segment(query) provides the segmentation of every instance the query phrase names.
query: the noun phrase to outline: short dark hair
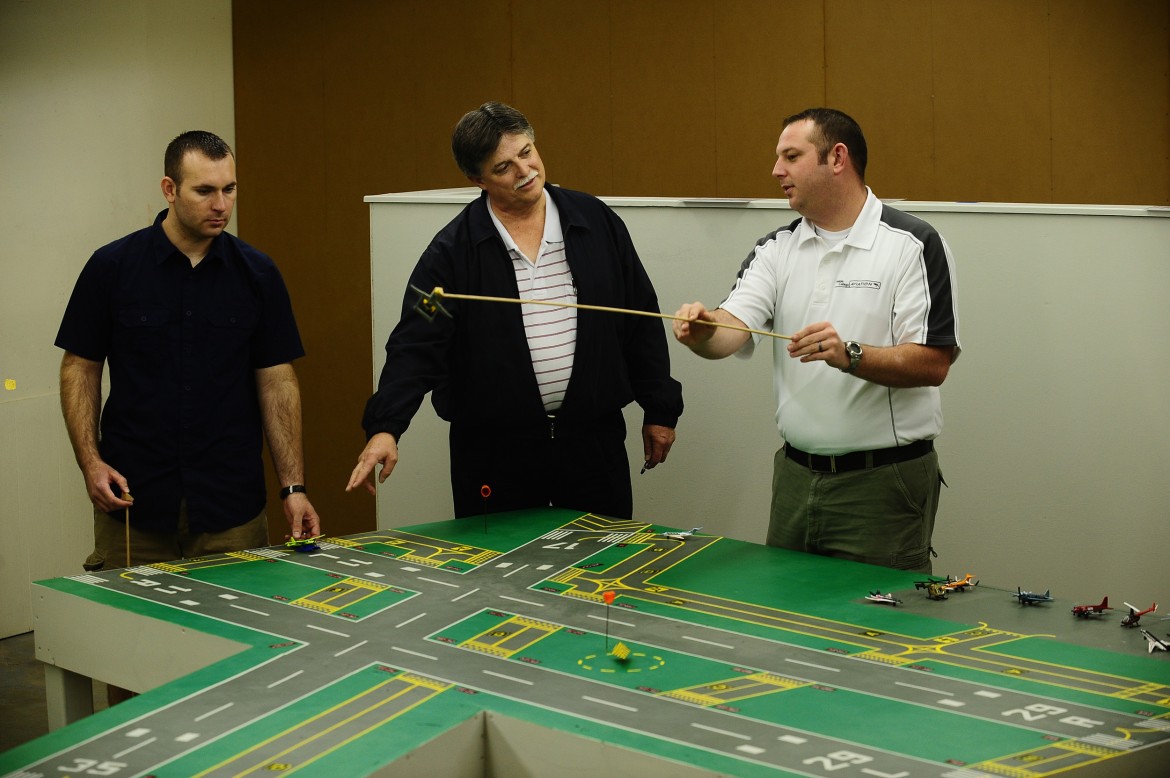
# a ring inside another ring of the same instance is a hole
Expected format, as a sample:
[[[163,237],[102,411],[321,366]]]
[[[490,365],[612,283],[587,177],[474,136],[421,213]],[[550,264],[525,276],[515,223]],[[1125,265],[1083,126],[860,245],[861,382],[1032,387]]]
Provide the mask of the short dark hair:
[[[169,143],[164,154],[164,175],[172,179],[176,185],[181,184],[182,162],[188,152],[197,152],[212,160],[220,160],[229,155],[234,156],[230,146],[220,137],[210,132],[199,130],[183,132]]]
[[[783,120],[783,128],[800,121],[810,120],[814,126],[810,139],[818,150],[819,162],[823,164],[828,161],[828,154],[837,143],[841,143],[848,148],[852,164],[860,179],[864,182],[867,159],[867,145],[861,129],[856,121],[841,111],[829,108],[810,108]]]
[[[486,102],[474,110],[464,114],[455,127],[451,142],[453,155],[460,170],[467,176],[474,177],[481,175],[483,163],[498,148],[501,138],[506,135],[525,134],[531,141],[535,141],[535,130],[521,112],[505,104],[497,102]]]

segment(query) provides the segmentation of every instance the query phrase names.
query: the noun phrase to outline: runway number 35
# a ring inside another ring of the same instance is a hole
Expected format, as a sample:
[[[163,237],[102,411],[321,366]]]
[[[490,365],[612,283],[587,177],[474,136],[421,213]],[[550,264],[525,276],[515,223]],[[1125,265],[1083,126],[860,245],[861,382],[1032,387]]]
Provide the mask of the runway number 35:
[[[59,766],[58,770],[63,772],[97,776],[111,776],[116,774],[126,767],[126,763],[108,761],[102,762],[95,760],[80,758],[75,758],[73,764]]]
[[[1052,716],[1059,716],[1069,711],[1065,709],[1040,703],[1035,703],[1022,708],[1010,710],[1003,713],[1004,716],[1020,715],[1025,721],[1037,721]],[[1078,716],[1070,716],[1059,719],[1061,723],[1087,728],[1099,727],[1104,723]]]

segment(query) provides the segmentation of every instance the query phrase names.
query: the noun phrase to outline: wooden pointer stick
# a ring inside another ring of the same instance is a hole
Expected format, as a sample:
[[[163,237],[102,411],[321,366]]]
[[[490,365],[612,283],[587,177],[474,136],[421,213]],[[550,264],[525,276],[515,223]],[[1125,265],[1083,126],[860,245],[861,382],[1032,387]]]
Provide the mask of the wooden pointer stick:
[[[444,298],[461,300],[544,305],[614,313],[636,315],[685,322],[729,329],[742,332],[786,340],[791,340],[791,336],[719,322],[694,320],[679,316],[640,310],[556,301],[498,297],[451,293],[445,292],[442,287],[437,287],[428,295],[423,295],[424,299],[431,298]]]

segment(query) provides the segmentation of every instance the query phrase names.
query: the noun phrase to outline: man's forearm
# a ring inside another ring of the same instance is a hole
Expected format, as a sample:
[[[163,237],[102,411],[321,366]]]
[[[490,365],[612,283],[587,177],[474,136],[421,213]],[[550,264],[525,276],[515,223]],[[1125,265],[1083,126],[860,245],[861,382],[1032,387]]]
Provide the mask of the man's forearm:
[[[298,381],[291,365],[283,364],[257,371],[257,387],[264,430],[278,480],[282,486],[304,483],[303,447],[302,438],[302,412]]]
[[[98,447],[98,431],[101,403],[101,382],[104,363],[85,359],[67,352],[63,358],[60,371],[60,397],[63,416],[77,462],[83,470],[90,464],[100,459]]]

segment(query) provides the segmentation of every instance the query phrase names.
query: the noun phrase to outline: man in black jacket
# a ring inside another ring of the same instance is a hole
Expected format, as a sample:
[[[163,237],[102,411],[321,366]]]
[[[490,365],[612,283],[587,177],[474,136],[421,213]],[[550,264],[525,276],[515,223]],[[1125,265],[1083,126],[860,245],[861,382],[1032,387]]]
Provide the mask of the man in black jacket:
[[[438,416],[450,422],[451,477],[456,517],[483,512],[482,485],[490,487],[492,512],[552,505],[626,518],[632,515],[632,497],[622,408],[634,400],[643,408],[644,468],[664,462],[675,439],[674,428],[683,408],[680,384],[670,376],[666,337],[660,320],[553,305],[444,300],[452,316],[428,320],[414,311],[419,295],[407,289],[401,319],[386,344],[387,356],[376,393],[369,399],[362,422],[369,439],[346,489],[363,484],[374,494],[373,473],[381,463],[380,483],[389,476],[398,461],[398,442],[428,391]],[[484,192],[438,234],[416,264],[409,284],[428,293],[437,287],[458,294],[659,311],[656,295],[622,220],[594,196],[546,185],[544,167],[534,144],[534,130],[520,111],[498,103],[487,103],[460,119],[451,142],[459,169]]]

